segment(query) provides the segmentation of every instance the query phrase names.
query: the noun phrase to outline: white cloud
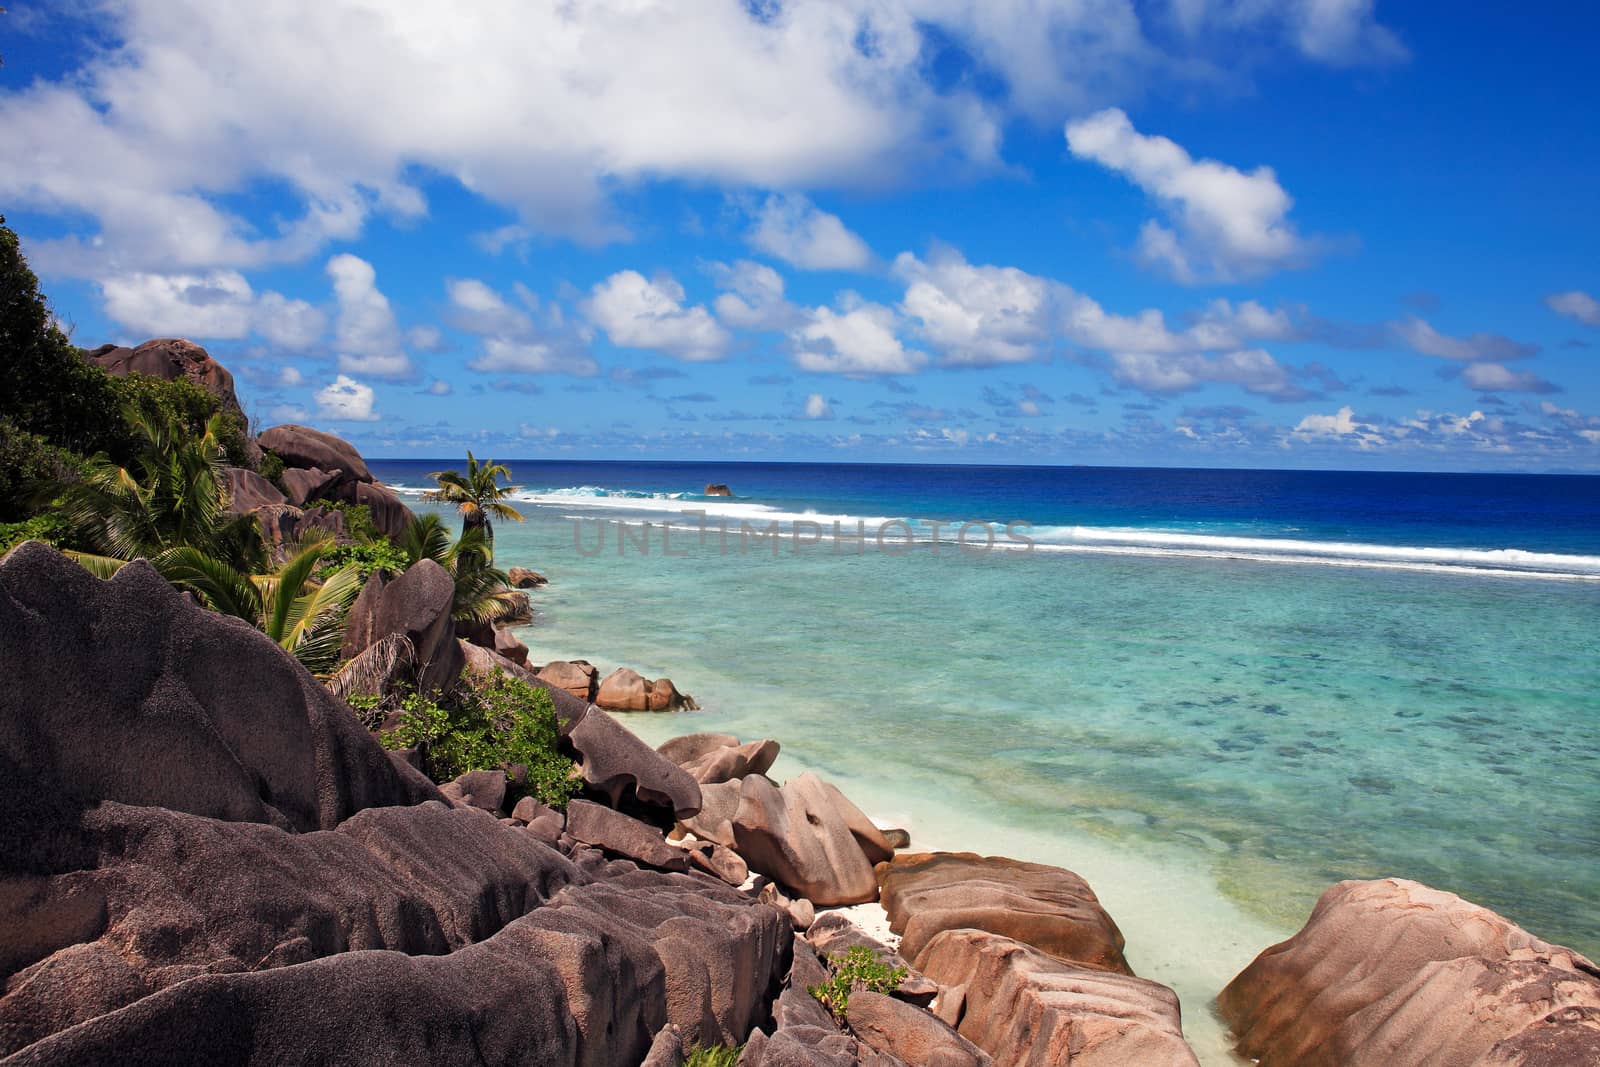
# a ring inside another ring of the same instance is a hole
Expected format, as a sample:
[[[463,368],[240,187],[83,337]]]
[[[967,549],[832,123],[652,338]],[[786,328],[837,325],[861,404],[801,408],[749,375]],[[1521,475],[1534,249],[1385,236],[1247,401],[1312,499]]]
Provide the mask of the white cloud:
[[[711,263],[709,269],[718,287],[727,290],[717,297],[713,305],[719,320],[737,329],[784,330],[794,326],[803,313],[785,298],[785,284],[781,275],[771,267],[748,260],[739,260],[732,264]]]
[[[1545,303],[1551,310],[1590,326],[1600,327],[1600,302],[1586,292],[1577,290],[1551,294],[1545,298]]]
[[[1169,271],[1178,281],[1233,280],[1305,264],[1315,249],[1299,236],[1287,216],[1293,202],[1269,167],[1262,166],[1248,173],[1211,159],[1195,160],[1185,149],[1166,137],[1139,134],[1122,110],[1111,108],[1066,125],[1065,131],[1070,151],[1079,158],[1092,160],[1125,176],[1158,202],[1172,225],[1150,220],[1141,229],[1140,250],[1144,259]]]
[[[1263,349],[1247,349],[1214,356],[1195,354],[1115,353],[1111,355],[1114,378],[1148,393],[1173,394],[1191,391],[1209,383],[1234,384],[1250,393],[1280,400],[1304,399],[1308,394],[1306,390],[1295,384],[1290,371]]]
[[[301,350],[316,344],[326,329],[322,312],[303,300],[292,300],[276,292],[256,293],[243,275],[234,270],[217,270],[200,273],[165,274],[142,272],[112,275],[100,283],[106,315],[128,330],[147,336],[177,336],[192,339],[236,340],[256,332],[277,347]]]
[[[595,287],[582,307],[589,320],[605,331],[612,343],[624,347],[657,350],[690,362],[718,360],[724,355],[731,337],[703,306],[684,306],[684,289],[668,274],[651,281],[633,269],[617,272]]]
[[[1421,354],[1461,361],[1475,361],[1482,360],[1503,361],[1529,357],[1537,353],[1537,347],[1519,342],[1498,334],[1479,332],[1466,337],[1455,337],[1441,333],[1425,320],[1414,315],[1391,324],[1390,328],[1402,343]]]
[[[1204,84],[1217,72],[1189,43],[1167,55],[1164,14],[1127,0],[1045,4],[1008,0],[975,5],[939,0],[835,0],[777,5],[727,1],[603,0],[580,4],[524,4],[503,0],[460,6],[340,0],[247,4],[171,1],[91,5],[95,38],[114,45],[83,51],[83,66],[5,94],[0,119],[0,201],[95,220],[100,232],[43,242],[33,249],[38,267],[98,276],[139,271],[192,271],[304,260],[333,240],[353,239],[374,211],[403,216],[424,213],[426,202],[407,174],[444,174],[517,216],[494,240],[501,245],[540,232],[603,240],[622,231],[607,207],[607,189],[655,178],[769,189],[878,183],[929,172],[994,167],[1003,126],[1018,113],[1041,119],[1088,110],[1165,78]],[[1265,26],[1308,57],[1341,60],[1376,40],[1369,6],[1353,0],[1237,1],[1230,10],[1289,7],[1307,14],[1292,19],[1204,20],[1211,31],[1255,39]],[[263,187],[283,188],[293,197],[282,224],[255,226],[224,198]],[[938,85],[930,53],[948,42],[970,59],[973,77]],[[284,76],[294,70],[317,70],[316,80]],[[1164,23],[1150,33],[1143,15]]]
[[[1344,439],[1364,450],[1382,446],[1388,443],[1382,433],[1372,424],[1356,419],[1351,406],[1343,406],[1333,415],[1312,414],[1302,417],[1290,435],[1302,441],[1320,439]]]
[[[480,354],[468,363],[469,368],[481,372],[526,373],[561,373],[587,377],[598,373],[599,367],[575,337],[566,329],[554,304],[547,310],[548,328],[541,328],[530,311],[515,307],[488,285],[474,278],[448,281],[446,287],[451,306],[448,315],[451,325],[482,338]],[[532,292],[520,290],[522,302],[531,309],[538,306]]]
[[[897,334],[897,322],[894,310],[881,304],[861,302],[851,294],[844,299],[838,311],[825,307],[810,309],[808,322],[791,333],[796,365],[807,371],[855,376],[885,375],[914,373],[924,367],[928,359],[923,353],[905,348]]]
[[[214,271],[204,275],[186,274],[169,275],[140,273],[107,278],[101,285],[107,315],[128,329],[150,336],[180,336],[205,339],[239,339],[249,334],[256,300],[248,281],[236,271]]]
[[[872,262],[872,253],[865,241],[847,228],[837,216],[817,209],[803,194],[769,196],[756,214],[755,223],[745,237],[752,247],[804,270],[862,270]]]
[[[302,407],[294,404],[280,404],[271,409],[268,416],[276,423],[290,423],[303,424],[311,419],[310,413]]]
[[[918,334],[943,353],[943,362],[953,365],[980,366],[1023,362],[1039,358],[1051,334],[1060,296],[1069,290],[1012,267],[972,266],[950,249],[936,249],[927,264],[906,252],[895,259],[895,274],[909,283],[900,306],[904,314],[916,321]]]
[[[426,388],[426,393],[435,396],[450,396],[454,389],[448,381],[441,379],[434,379]]]
[[[301,385],[304,381],[304,376],[298,368],[290,364],[281,368],[276,380],[276,385],[287,388]]]
[[[1462,370],[1462,377],[1472,388],[1484,391],[1550,393],[1559,391],[1558,387],[1530,372],[1515,372],[1500,364],[1489,362],[1473,362]]]
[[[414,366],[404,348],[401,332],[388,299],[376,286],[376,273],[371,263],[347,253],[333,256],[325,267],[333,284],[337,305],[335,345],[339,370],[388,379],[406,378],[414,374]]]
[[[318,414],[324,418],[337,421],[370,422],[379,420],[380,416],[373,411],[374,391],[370,386],[361,383],[346,375],[339,374],[332,383],[317,391]]]
[[[818,393],[808,394],[804,407],[804,418],[816,420],[832,419],[833,415],[831,407],[823,395]]]

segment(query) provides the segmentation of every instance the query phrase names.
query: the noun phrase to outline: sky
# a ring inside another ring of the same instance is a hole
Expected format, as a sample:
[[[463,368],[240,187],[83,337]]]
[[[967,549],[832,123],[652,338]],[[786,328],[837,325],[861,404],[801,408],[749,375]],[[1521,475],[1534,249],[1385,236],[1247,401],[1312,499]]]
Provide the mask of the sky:
[[[261,426],[302,421],[346,436],[370,456],[756,460],[1017,463],[1600,472],[1600,121],[1600,9],[1588,4],[1502,5],[1360,0],[574,0],[566,3],[297,0],[251,5],[194,0],[15,0],[0,21],[0,203],[64,326],[81,347],[177,335],[199,342],[234,372],[245,409]]]

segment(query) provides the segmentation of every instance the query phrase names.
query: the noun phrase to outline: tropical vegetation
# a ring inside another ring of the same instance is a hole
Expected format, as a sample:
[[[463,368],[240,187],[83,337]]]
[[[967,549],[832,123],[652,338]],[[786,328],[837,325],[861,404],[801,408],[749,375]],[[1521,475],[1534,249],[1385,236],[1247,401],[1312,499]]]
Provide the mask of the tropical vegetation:
[[[868,947],[856,945],[843,952],[832,955],[829,960],[830,976],[825,982],[809,987],[808,992],[836,1017],[843,1019],[847,1013],[849,996],[853,990],[862,989],[886,995],[897,989],[908,973],[907,967],[892,967],[883,961]]]
[[[524,521],[522,514],[503,501],[518,487],[510,484],[500,485],[500,478],[510,482],[510,472],[508,468],[491,460],[479,461],[469,449],[466,472],[451,470],[430,473],[428,477],[436,481],[438,488],[425,494],[423,499],[455,505],[462,517],[463,531],[482,528],[485,541],[493,542],[492,517],[519,522]]]

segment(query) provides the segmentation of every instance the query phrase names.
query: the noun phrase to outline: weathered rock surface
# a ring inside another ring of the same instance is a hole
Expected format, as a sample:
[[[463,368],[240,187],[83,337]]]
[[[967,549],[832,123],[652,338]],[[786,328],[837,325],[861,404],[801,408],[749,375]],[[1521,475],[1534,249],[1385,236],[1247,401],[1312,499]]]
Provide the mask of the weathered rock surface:
[[[352,489],[347,489],[346,499],[353,503],[367,507],[374,527],[384,535],[394,540],[402,538],[416,517],[394,491],[383,485],[362,481],[356,483]]]
[[[227,511],[231,514],[244,515],[260,507],[282,505],[286,497],[270,481],[253,471],[238,467],[228,467],[223,471],[228,502]]]
[[[696,815],[678,820],[680,828],[701,840],[713,842],[733,849],[737,846],[731,822],[739,809],[742,784],[740,780],[723,783],[716,783],[700,786],[701,806]]]
[[[855,990],[849,995],[847,1021],[850,1031],[864,1044],[881,1052],[893,1055],[907,1063],[935,1067],[986,1067],[992,1062],[989,1056],[947,1024],[923,1010],[900,1000],[866,990]]]
[[[26,543],[0,559],[0,777],[16,782],[23,773],[61,803],[85,806],[106,799],[301,830],[333,827],[362,808],[416,802],[439,794],[404,780],[349,710],[271,641],[247,624],[197,608],[145,563],[130,564],[109,581],[98,580],[61,554],[39,543]],[[0,835],[0,869],[30,869],[27,848],[43,830],[8,808],[8,832]]]
[[[529,650],[517,637],[508,630],[498,628],[493,632],[494,652],[523,667],[526,667]]]
[[[660,1030],[654,1039],[646,1056],[640,1067],[682,1067],[684,1060],[684,1045],[681,1031],[674,1025],[669,1024]]]
[[[1061,868],[972,853],[900,853],[876,870],[892,931],[902,936],[901,953],[912,959],[941,931],[968,928],[996,933],[1030,945],[1060,959],[1124,974],[1133,974],[1123,955],[1124,938],[1087,883],[1080,876]]]
[[[601,680],[597,688],[594,702],[602,707],[615,710],[662,712],[660,711],[693,710],[699,706],[688,696],[679,692],[669,678],[647,680],[630,668],[618,668]]]
[[[868,948],[882,962],[891,968],[904,967],[908,973],[891,995],[925,1009],[939,993],[938,985],[911,966],[903,956],[870,936],[843,915],[836,912],[827,912],[817,917],[805,932],[805,939],[822,959],[830,959],[857,946]]]
[[[936,935],[914,958],[914,964],[941,987],[941,1013],[966,1038],[1000,1064],[1069,1064],[1075,1067],[1196,1067],[1198,1061],[1182,1037],[1177,996],[1165,986],[1129,975],[1070,964],[1009,938],[975,929],[950,929]]]
[[[537,671],[536,677],[552,686],[565,690],[586,703],[592,703],[598,682],[598,671],[586,661],[553,661],[546,664]]]
[[[706,485],[703,495],[708,496],[715,496],[730,497],[733,495],[727,484],[716,483]]]
[[[448,689],[463,668],[463,655],[457,643],[451,612],[455,584],[448,571],[427,558],[412,565],[403,575],[388,581],[375,572],[350,609],[343,652],[346,657],[354,656],[389,634],[403,634],[411,641],[415,654],[419,692]]]
[[[9,1064],[269,1064],[522,1063],[603,1065],[640,1062],[665,1025],[708,1045],[740,1041],[761,1022],[791,954],[792,936],[780,914],[711,879],[641,870],[626,861],[570,861],[529,830],[470,806],[454,807],[387,753],[300,667],[254,629],[196,608],[141,563],[102,583],[48,548],[31,543],[0,559],[0,1015],[0,1056]]]
[[[730,848],[708,841],[695,840],[681,844],[692,867],[720,878],[732,886],[742,886],[749,877],[749,869],[743,859]]]
[[[788,889],[820,906],[860,903],[876,899],[878,888],[871,864],[836,805],[837,790],[831,792],[817,776],[808,773],[791,780],[780,789],[763,776],[751,775],[742,779],[739,806],[731,821],[735,848],[754,871],[769,876]]]
[[[1383,1065],[1510,1063],[1562,1065],[1593,1062],[1600,1011],[1600,967],[1571,950],[1546,943],[1497,914],[1451,894],[1401,879],[1341,882],[1323,893],[1306,925],[1294,937],[1261,953],[1222,993],[1218,1003],[1242,1050],[1264,1066]]]
[[[684,872],[690,869],[689,858],[683,849],[668,844],[659,828],[654,827],[609,808],[587,801],[575,799],[567,806],[566,833],[576,840],[649,867],[667,871]]]
[[[288,502],[302,508],[312,501],[323,497],[344,480],[344,472],[339,469],[328,471],[313,467],[309,468],[286,467],[281,476]]]
[[[704,732],[677,736],[668,740],[656,748],[658,752],[676,764],[684,766],[707,754],[723,748],[737,747],[740,743],[738,738],[733,734]]]
[[[350,443],[329,433],[294,424],[284,424],[264,430],[256,439],[261,447],[279,456],[287,468],[316,468],[326,471],[342,471],[340,482],[372,482],[372,476],[362,457]]]
[[[587,884],[573,884],[487,937],[442,956],[354,950],[300,964],[241,973],[204,973],[174,983],[111,1014],[99,1015],[24,1048],[6,1064],[159,1064],[203,1062],[259,1064],[519,1063],[605,1065],[640,1061],[664,1024],[677,1025],[687,1039],[717,1044],[738,1041],[760,1020],[785,958],[787,932],[772,910],[752,906],[733,891],[701,879],[634,870]],[[530,836],[475,814],[506,840],[520,841],[532,853],[555,856]]]
[[[85,358],[114,376],[125,377],[132,373],[144,374],[170,381],[185,379],[218,397],[224,410],[242,416],[242,410],[236,396],[233,375],[198,345],[183,339],[165,338],[147,341],[132,349],[109,344],[84,352]]]
[[[763,775],[771,768],[780,751],[779,743],[771,738],[732,746],[717,748],[681,765],[701,784],[711,784],[740,779],[752,774]]]
[[[536,588],[548,584],[548,578],[539,572],[520,566],[513,566],[508,569],[507,574],[512,586],[521,589],[527,589]]]
[[[589,705],[565,733],[565,741],[576,754],[583,779],[592,792],[605,798],[611,808],[647,815],[652,809],[661,812],[667,821],[688,819],[700,811],[702,800],[699,786],[686,772],[664,758],[601,709]]]
[[[439,787],[441,794],[452,804],[469,806],[493,813],[500,811],[504,804],[507,786],[506,774],[499,770],[474,770],[466,773]]]

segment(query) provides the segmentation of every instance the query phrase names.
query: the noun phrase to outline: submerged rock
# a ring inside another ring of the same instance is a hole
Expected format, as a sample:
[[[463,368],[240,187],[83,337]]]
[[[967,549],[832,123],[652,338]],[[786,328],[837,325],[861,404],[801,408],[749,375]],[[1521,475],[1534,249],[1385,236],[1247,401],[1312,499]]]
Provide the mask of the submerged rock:
[[[540,680],[554,687],[565,690],[586,703],[592,703],[598,682],[598,672],[591,664],[581,661],[553,661],[540,668],[536,675]]]
[[[548,584],[548,578],[536,571],[520,566],[513,566],[507,571],[508,579],[513,587],[521,589],[532,589]]]
[[[661,712],[659,711],[695,710],[698,706],[691,697],[679,692],[669,678],[653,680],[646,679],[629,668],[618,668],[599,683],[593,702],[603,707],[614,710]]]
[[[1572,950],[1544,942],[1498,914],[1456,896],[1411,881],[1392,879],[1340,882],[1323,893],[1305,926],[1290,939],[1266,950],[1225,988],[1217,1001],[1243,1052],[1267,1067],[1383,1064],[1389,1067],[1442,1063],[1571,1064],[1597,1062],[1596,1018],[1600,1016],[1600,967]]]
[[[734,496],[727,484],[718,483],[707,484],[702,495],[708,496],[729,497]]]

